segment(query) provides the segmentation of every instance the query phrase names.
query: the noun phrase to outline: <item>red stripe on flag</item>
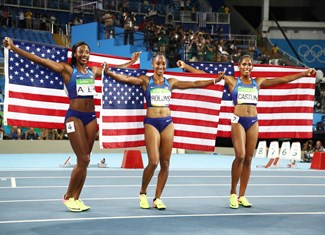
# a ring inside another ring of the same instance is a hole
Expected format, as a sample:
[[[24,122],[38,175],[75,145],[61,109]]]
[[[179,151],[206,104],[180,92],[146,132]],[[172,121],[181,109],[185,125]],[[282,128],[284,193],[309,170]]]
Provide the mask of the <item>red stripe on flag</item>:
[[[191,113],[195,112],[198,113],[202,113],[212,115],[219,115],[219,110],[204,108],[197,107],[185,106],[170,105],[170,109],[173,111],[179,111]]]
[[[34,94],[22,92],[9,91],[9,97],[12,98],[20,99],[25,100],[38,101],[58,103],[69,103],[69,99],[68,97],[56,96],[52,96],[41,94]]]
[[[144,146],[145,144],[145,142],[143,141],[126,141],[124,142],[106,142],[102,143],[102,147],[105,148],[126,148],[135,147]]]
[[[312,132],[273,132],[262,132],[260,133],[259,134],[259,138],[264,139],[278,139],[280,135],[281,137],[282,138],[290,138],[299,139],[312,138]]]
[[[8,121],[7,125],[12,126],[29,127],[47,128],[54,129],[64,129],[65,127],[63,123],[59,124],[60,123],[55,123],[51,122],[51,119],[49,119],[49,122],[33,121],[25,120],[21,120],[10,118],[12,119],[8,119]]]
[[[133,135],[144,134],[144,128],[139,128],[135,129],[103,129],[102,131],[102,135],[105,136],[118,136],[129,135]]]
[[[22,113],[29,114],[47,115],[50,116],[65,116],[66,112],[66,110],[58,110],[39,108],[28,107],[16,105],[10,105],[8,108],[8,112]]]
[[[201,132],[187,131],[175,130],[175,134],[176,136],[185,137],[198,138],[202,138],[211,140],[215,140],[215,134],[199,133]]]
[[[215,150],[215,146],[208,146],[197,144],[192,144],[180,143],[174,142],[173,148],[174,146],[174,148],[187,149],[199,151],[212,152]]]

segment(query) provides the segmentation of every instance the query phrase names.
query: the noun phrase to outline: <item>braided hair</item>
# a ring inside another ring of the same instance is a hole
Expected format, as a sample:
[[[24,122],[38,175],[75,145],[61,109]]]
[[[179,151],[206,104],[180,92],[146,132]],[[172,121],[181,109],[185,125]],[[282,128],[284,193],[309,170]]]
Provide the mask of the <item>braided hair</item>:
[[[241,56],[238,61],[238,64],[242,64],[241,63],[245,58],[249,58],[253,63],[253,59],[252,56],[248,54],[245,54]]]
[[[74,55],[76,51],[79,46],[86,45],[89,49],[90,51],[90,49],[89,45],[85,42],[84,41],[80,41],[80,42],[75,43],[72,48],[72,55],[70,63],[70,65],[75,65],[76,63],[76,57]]]
[[[153,63],[156,58],[160,56],[164,57],[165,59],[166,60],[167,60],[166,56],[162,53],[158,52],[156,53],[154,53],[152,57],[151,62]]]

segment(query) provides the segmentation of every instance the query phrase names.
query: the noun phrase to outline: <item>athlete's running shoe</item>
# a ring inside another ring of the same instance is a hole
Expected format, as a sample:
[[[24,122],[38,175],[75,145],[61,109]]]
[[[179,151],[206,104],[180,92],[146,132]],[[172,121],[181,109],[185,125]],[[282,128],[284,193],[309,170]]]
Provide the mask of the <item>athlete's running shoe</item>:
[[[140,208],[145,209],[149,209],[150,207],[146,194],[140,194],[139,198],[140,200]]]
[[[68,200],[64,199],[64,196],[62,199],[62,202],[68,209],[69,210],[73,212],[81,212],[82,210],[79,205],[78,205],[74,199],[75,198],[69,198]]]
[[[159,210],[163,210],[166,209],[166,206],[160,198],[156,198],[153,202],[153,208],[155,208]]]
[[[239,208],[238,199],[236,194],[231,194],[230,197],[230,205],[229,203],[230,208],[234,209],[238,209]]]
[[[240,196],[242,197],[239,197],[238,201],[239,205],[243,206],[244,207],[251,207],[252,205],[244,196]]]
[[[76,203],[82,211],[86,211],[90,209],[91,207],[84,204],[85,203],[81,200],[79,199],[74,201],[76,202]]]

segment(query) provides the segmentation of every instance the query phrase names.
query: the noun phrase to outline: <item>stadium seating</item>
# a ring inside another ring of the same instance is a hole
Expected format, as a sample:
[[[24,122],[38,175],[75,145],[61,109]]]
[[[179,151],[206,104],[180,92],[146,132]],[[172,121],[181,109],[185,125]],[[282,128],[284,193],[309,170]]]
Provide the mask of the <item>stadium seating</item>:
[[[3,38],[7,36],[13,38],[13,39],[30,41],[35,42],[50,44],[54,45],[56,44],[51,33],[47,31],[43,31],[27,29],[23,29],[7,27],[1,27],[0,34],[1,34],[1,38]]]

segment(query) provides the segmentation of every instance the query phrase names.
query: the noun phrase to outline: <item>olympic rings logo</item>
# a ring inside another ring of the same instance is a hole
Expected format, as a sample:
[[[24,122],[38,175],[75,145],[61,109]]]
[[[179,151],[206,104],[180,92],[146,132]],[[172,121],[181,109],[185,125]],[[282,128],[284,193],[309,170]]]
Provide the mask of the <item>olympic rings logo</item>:
[[[298,52],[301,57],[303,57],[306,62],[311,63],[316,62],[325,63],[325,48],[323,48],[319,45],[317,44],[312,46],[311,48],[307,45],[303,44],[298,47]]]

